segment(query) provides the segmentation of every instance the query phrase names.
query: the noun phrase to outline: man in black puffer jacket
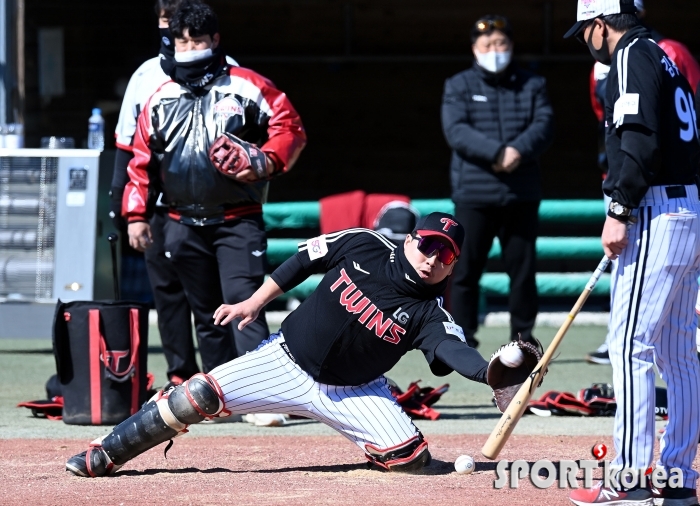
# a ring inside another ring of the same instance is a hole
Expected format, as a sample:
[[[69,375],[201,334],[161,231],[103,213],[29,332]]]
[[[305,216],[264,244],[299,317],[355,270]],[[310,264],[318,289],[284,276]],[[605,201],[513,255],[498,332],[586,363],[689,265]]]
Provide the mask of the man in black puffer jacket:
[[[477,20],[471,34],[475,62],[473,67],[446,80],[442,104],[442,124],[445,137],[452,150],[451,167],[452,198],[455,203],[455,216],[465,226],[466,236],[462,251],[462,260],[455,269],[452,287],[452,311],[458,324],[463,327],[468,344],[477,347],[478,341],[474,338],[478,325],[479,283],[494,237],[500,240],[503,260],[511,281],[509,304],[511,316],[511,339],[531,340],[538,308],[535,278],[536,260],[535,244],[538,226],[538,210],[541,194],[538,158],[551,142],[553,131],[553,112],[547,96],[544,78],[519,69],[511,62],[512,48],[512,32],[509,22],[504,17],[489,15]]]

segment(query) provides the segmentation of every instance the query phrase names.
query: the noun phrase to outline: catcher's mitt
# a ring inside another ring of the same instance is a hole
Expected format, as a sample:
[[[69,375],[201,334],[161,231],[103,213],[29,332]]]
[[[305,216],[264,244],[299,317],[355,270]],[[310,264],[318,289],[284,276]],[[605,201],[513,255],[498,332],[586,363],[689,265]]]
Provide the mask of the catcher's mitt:
[[[216,139],[209,150],[209,158],[216,169],[225,175],[230,177],[234,177],[245,169],[252,169],[259,179],[265,179],[268,175],[268,160],[266,154],[259,149],[253,144],[244,141],[229,133],[224,133]]]
[[[493,391],[496,405],[501,412],[504,412],[519,389],[532,372],[542,356],[541,346],[538,341],[536,345],[520,340],[514,341],[500,347],[491,357],[487,372],[487,382]],[[506,350],[513,347],[516,347],[521,350],[524,356],[522,363],[516,367],[509,367],[502,363],[499,357]]]

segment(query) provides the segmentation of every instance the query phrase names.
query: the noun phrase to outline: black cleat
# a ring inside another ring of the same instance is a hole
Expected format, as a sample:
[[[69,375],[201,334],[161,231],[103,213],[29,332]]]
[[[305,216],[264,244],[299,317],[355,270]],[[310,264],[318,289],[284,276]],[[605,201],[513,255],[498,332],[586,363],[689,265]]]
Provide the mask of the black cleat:
[[[66,470],[72,473],[77,476],[84,477],[90,477],[87,468],[86,459],[87,451],[85,451],[72,457],[66,462]]]
[[[99,446],[91,447],[87,450],[70,458],[66,463],[66,470],[77,476],[84,477],[92,477],[105,476],[115,472],[122,466],[115,466],[104,450]]]

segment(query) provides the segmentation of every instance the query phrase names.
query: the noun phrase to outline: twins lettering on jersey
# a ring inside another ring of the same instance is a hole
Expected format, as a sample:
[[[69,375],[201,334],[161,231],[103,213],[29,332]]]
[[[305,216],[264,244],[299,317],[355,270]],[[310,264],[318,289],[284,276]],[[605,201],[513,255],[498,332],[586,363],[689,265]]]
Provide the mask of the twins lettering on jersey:
[[[231,117],[237,115],[243,115],[244,111],[242,104],[239,101],[232,97],[226,97],[218,101],[214,106],[214,118],[218,121],[222,120],[226,121]]]
[[[401,341],[401,336],[405,334],[407,330],[397,324],[388,316],[385,321],[383,312],[368,298],[358,288],[346,272],[343,267],[340,272],[340,276],[329,289],[334,292],[343,285],[347,285],[340,294],[339,302],[350,314],[361,314],[358,319],[369,331],[373,330],[378,337],[392,344],[397,344]],[[408,321],[408,316],[405,312],[401,312],[398,316],[395,316],[401,309],[400,307],[393,315],[404,324]]]

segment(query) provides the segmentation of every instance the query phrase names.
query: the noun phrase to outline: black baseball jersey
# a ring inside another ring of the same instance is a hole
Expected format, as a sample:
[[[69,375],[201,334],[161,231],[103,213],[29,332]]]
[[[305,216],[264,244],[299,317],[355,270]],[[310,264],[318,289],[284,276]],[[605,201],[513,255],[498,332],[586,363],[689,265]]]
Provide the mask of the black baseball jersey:
[[[487,363],[477,351],[467,346],[462,330],[444,308],[441,295],[447,282],[429,286],[420,278],[405,256],[402,244],[398,247],[376,232],[365,229],[350,229],[311,239],[300,244],[298,253],[289,259],[272,274],[272,279],[285,291],[296,285],[314,272],[326,272],[315,292],[283,321],[282,330],[288,347],[297,364],[319,382],[334,385],[358,385],[372,381],[392,368],[407,351],[414,349],[422,350],[434,374],[444,375],[456,370],[465,377],[484,382]]]
[[[694,99],[691,87],[673,62],[652,39],[649,31],[643,27],[636,27],[627,32],[619,41],[614,52],[607,85],[606,112],[606,148],[609,166],[608,176],[603,185],[604,192],[614,200],[628,207],[636,208],[649,187],[659,185],[685,185],[694,183],[700,154]]]

